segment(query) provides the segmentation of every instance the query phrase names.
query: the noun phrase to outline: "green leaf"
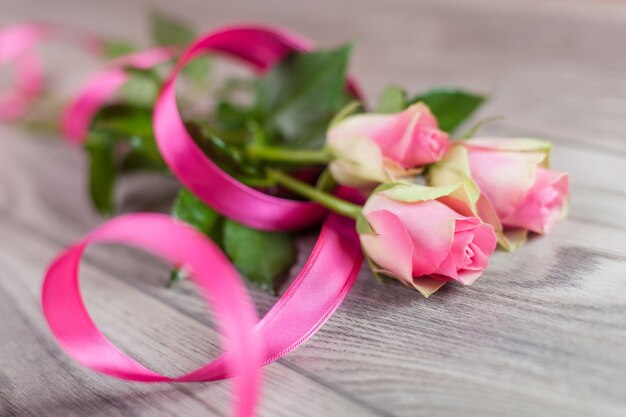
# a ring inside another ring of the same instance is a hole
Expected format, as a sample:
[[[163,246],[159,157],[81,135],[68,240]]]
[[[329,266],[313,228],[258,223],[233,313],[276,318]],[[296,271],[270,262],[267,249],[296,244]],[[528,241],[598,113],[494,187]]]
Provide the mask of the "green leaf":
[[[224,249],[239,271],[250,281],[258,285],[263,289],[274,295],[280,280],[295,262],[297,253],[296,247],[293,237],[287,233],[266,232],[252,229],[227,219],[224,226]]]
[[[222,129],[229,130],[244,129],[251,117],[249,109],[238,106],[228,101],[221,101],[218,105],[215,114],[217,121]]]
[[[409,101],[409,104],[415,103],[421,101],[428,105],[437,118],[441,129],[449,133],[453,132],[473,114],[485,101],[486,97],[461,90],[450,88],[436,88],[428,91],[415,97]]]
[[[110,105],[102,108],[95,116],[91,127],[91,131],[105,131],[112,135],[122,138],[128,138],[136,136],[147,137],[153,136],[152,121],[152,109],[147,107],[130,105]]]
[[[195,85],[199,89],[205,89],[209,86],[212,72],[212,59],[207,56],[201,56],[195,58],[182,69],[183,74],[189,78]]]
[[[110,215],[114,209],[114,189],[117,173],[117,169],[114,156],[114,140],[110,137],[106,135],[97,133],[91,133],[88,138],[85,145],[89,156],[89,188],[92,204],[102,215]]]
[[[151,15],[151,31],[154,41],[159,45],[167,46],[178,45],[184,46],[190,43],[195,39],[196,35],[195,31],[186,23],[179,19],[168,15],[160,11],[154,10]]]
[[[376,111],[379,113],[394,113],[399,112],[405,109],[407,104],[407,95],[405,90],[399,87],[395,86],[388,86],[383,92],[379,101],[378,106]]]
[[[153,11],[151,18],[151,30],[153,39],[158,45],[167,46],[187,46],[196,39],[197,35],[196,31],[187,23],[175,17],[170,16],[158,11]],[[209,84],[212,66],[212,60],[208,55],[195,58],[185,66],[182,70],[183,75],[187,77],[200,89],[206,88]]]
[[[105,59],[113,59],[133,52],[137,50],[136,46],[129,42],[121,40],[106,40],[104,47],[105,50],[104,55]]]
[[[172,209],[172,215],[176,218],[181,220],[191,225],[204,234],[210,237],[216,244],[221,245],[222,219],[221,215],[197,198],[192,192],[183,187],[179,192]]]
[[[126,104],[133,106],[153,107],[157,97],[162,81],[160,77],[155,71],[145,70],[128,70],[129,74],[129,78],[128,79],[121,89]]]
[[[129,142],[131,149],[126,155],[121,166],[122,170],[127,172],[130,171],[146,170],[153,171],[167,171],[167,167],[159,151],[153,136],[144,137],[136,136],[131,138]]]
[[[256,94],[255,111],[264,130],[276,137],[274,141],[287,146],[312,148],[321,146],[324,142],[326,129],[333,115],[346,102],[345,81],[347,65],[351,50],[351,45],[332,50],[291,54],[275,67],[257,83]]]

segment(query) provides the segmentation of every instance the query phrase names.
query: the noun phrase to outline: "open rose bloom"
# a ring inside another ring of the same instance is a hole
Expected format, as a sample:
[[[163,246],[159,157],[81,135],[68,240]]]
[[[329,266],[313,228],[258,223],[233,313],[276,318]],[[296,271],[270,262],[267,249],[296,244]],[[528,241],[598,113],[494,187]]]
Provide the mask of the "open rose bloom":
[[[462,186],[431,187],[402,183],[381,185],[369,198],[363,209],[363,216],[357,224],[362,247],[375,271],[397,279],[409,287],[414,287],[427,297],[449,281],[457,281],[465,285],[471,285],[488,265],[489,259],[496,247],[496,236],[492,226],[484,223],[474,215],[467,202],[467,194]]]
[[[548,170],[550,143],[534,139],[472,139],[462,142],[458,142],[451,148],[440,162],[431,167],[428,174],[429,184],[436,186],[462,183],[469,192],[471,205],[476,213],[486,222],[492,224],[498,235],[498,241],[505,249],[512,250],[524,242],[529,231],[540,234],[546,233],[566,214],[569,179],[567,174]]]
[[[422,103],[417,103],[398,113],[388,114],[361,114],[350,116],[330,128],[327,135],[327,145],[337,158],[329,164],[331,173],[337,182],[343,185],[359,188],[372,188],[379,184],[413,176],[421,171],[422,166],[441,160],[450,143],[446,133],[439,130],[437,120],[427,106]]]

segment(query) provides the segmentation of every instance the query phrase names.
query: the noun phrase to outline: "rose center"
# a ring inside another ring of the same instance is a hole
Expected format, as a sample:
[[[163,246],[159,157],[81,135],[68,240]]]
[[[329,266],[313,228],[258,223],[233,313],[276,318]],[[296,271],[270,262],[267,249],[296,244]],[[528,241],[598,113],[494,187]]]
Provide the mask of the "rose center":
[[[471,242],[465,249],[464,255],[462,263],[462,267],[466,267],[470,266],[473,262],[473,261],[475,254],[474,249],[473,251],[472,246]]]
[[[429,130],[427,134],[428,136],[427,145],[430,152],[434,155],[438,155],[442,152],[445,145],[443,141],[438,140],[438,135],[440,135],[440,132],[436,130]]]

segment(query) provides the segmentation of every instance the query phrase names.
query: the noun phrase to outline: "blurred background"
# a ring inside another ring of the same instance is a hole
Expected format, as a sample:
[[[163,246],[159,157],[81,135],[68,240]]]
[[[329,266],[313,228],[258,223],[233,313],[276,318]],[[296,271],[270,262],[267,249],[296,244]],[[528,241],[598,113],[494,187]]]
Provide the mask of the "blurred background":
[[[148,42],[148,14],[154,8],[180,17],[204,32],[221,25],[239,22],[262,22],[281,25],[298,31],[315,40],[319,46],[332,47],[350,40],[357,44],[351,66],[371,100],[389,83],[401,85],[413,92],[440,85],[455,85],[489,94],[491,99],[480,115],[504,115],[508,124],[534,132],[556,135],[613,148],[624,139],[617,132],[625,132],[626,62],[623,46],[626,39],[626,4],[621,1],[598,0],[580,1],[496,0],[385,0],[319,0],[314,2],[298,0],[228,1],[161,0],[139,1],[117,0],[100,1],[68,0],[43,1],[29,0],[3,0],[0,6],[0,24],[26,20],[39,20],[67,24],[112,37]],[[573,118],[579,119],[575,126],[569,121]],[[65,66],[63,72],[76,69]]]

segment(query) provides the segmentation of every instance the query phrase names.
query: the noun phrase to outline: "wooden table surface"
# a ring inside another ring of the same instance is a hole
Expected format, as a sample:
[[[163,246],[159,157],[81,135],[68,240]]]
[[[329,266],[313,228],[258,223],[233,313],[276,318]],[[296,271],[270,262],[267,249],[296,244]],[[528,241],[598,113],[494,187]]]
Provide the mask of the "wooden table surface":
[[[161,0],[162,8],[179,14],[205,29],[235,21],[265,21],[291,27],[330,47],[350,39],[358,42],[352,69],[373,99],[388,82],[406,86],[413,92],[444,83],[489,93],[492,98],[478,116],[505,115],[507,120],[486,127],[487,134],[545,137],[554,141],[553,166],[571,173],[571,215],[548,236],[533,240],[515,254],[496,253],[489,269],[472,288],[450,285],[427,300],[396,283],[380,285],[365,268],[350,295],[331,320],[306,344],[266,369],[260,416],[626,416],[626,136],[626,4],[619,1],[421,1],[409,0],[225,1]],[[39,306],[40,285],[46,265],[60,250],[103,221],[89,206],[85,190],[85,157],[80,150],[67,147],[57,138],[28,133],[6,126],[0,127],[0,416],[228,416],[231,382],[172,385],[146,385],[122,382],[85,370],[64,356],[45,325]],[[209,315],[188,282],[166,290],[167,267],[155,259],[119,248],[90,249],[83,267],[83,285],[90,311],[109,337],[149,365],[172,375],[192,368],[217,354],[217,338]],[[148,1],[1,0],[0,24],[36,19],[76,25],[104,34],[146,40]],[[176,184],[146,176],[124,180],[120,192],[123,211],[152,209],[171,200]],[[78,84],[90,65],[68,48],[48,58],[59,79]],[[276,299],[250,288],[262,314]],[[302,239],[300,266],[315,238]]]

